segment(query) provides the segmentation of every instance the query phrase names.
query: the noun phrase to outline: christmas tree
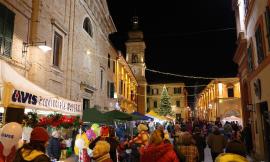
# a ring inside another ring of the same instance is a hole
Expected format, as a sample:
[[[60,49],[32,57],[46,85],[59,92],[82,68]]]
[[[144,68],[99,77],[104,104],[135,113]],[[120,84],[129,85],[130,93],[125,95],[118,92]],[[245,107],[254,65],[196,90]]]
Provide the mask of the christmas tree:
[[[163,90],[161,96],[161,102],[159,110],[159,115],[165,116],[171,113],[171,109],[172,109],[171,107],[170,98],[168,94],[167,89],[164,84]]]

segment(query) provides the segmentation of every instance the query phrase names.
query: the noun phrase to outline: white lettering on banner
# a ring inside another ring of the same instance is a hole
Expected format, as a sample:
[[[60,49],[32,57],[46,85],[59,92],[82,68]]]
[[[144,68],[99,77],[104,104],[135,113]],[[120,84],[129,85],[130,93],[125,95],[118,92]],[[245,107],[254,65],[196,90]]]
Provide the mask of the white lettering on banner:
[[[53,98],[52,97],[50,98],[34,95],[30,93],[18,90],[14,90],[13,94],[12,95],[11,100],[13,103],[17,103],[17,104],[29,106],[29,105],[40,108],[47,109],[52,109],[58,111],[74,113],[80,114],[81,112],[81,103],[67,100],[63,99]]]

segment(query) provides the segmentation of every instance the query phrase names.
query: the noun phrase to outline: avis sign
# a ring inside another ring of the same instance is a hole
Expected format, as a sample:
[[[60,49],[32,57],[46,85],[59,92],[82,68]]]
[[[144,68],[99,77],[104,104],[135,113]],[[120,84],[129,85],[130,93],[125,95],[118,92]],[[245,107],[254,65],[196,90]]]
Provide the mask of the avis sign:
[[[50,110],[63,112],[67,112],[76,114],[80,114],[81,112],[81,103],[59,98],[51,97],[44,97],[35,95],[28,92],[26,92],[18,90],[15,89],[12,94],[11,99],[12,103],[28,107],[40,108],[44,110]]]

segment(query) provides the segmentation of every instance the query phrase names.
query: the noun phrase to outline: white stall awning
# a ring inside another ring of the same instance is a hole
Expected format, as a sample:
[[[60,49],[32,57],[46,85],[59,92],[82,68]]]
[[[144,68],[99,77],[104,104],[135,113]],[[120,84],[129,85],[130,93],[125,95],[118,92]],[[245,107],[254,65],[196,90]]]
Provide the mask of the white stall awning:
[[[0,84],[4,85],[8,83],[12,85],[12,89],[11,89],[9,94],[4,94],[6,95],[10,95],[7,97],[9,101],[7,102],[11,105],[15,105],[32,108],[39,109],[47,111],[53,111],[73,115],[81,115],[82,111],[82,104],[81,102],[77,102],[62,98],[52,93],[47,91],[28,80],[17,72],[8,64],[4,61],[0,59]]]

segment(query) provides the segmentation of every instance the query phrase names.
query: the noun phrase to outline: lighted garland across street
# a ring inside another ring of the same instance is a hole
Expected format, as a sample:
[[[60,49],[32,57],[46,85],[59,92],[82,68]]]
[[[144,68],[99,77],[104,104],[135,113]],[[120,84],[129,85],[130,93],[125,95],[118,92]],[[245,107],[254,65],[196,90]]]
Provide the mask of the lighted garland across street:
[[[67,129],[72,128],[79,128],[79,127],[82,123],[82,121],[79,116],[68,116],[55,113],[57,114],[51,114],[45,117],[40,118],[39,121],[37,125],[43,127],[47,128],[48,127],[59,128],[63,128]]]

